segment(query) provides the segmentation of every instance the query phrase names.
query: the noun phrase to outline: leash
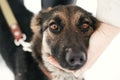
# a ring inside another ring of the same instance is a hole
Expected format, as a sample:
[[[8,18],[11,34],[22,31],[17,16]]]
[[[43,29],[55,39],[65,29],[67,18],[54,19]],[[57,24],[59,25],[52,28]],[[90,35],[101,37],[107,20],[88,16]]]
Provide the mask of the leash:
[[[25,41],[27,37],[25,36],[27,35],[23,34],[16,19],[12,11],[12,10],[9,5],[7,1],[8,0],[0,0],[0,7],[5,18],[11,31],[12,35],[13,35],[15,40],[14,41],[14,42],[16,46],[20,46],[20,44],[23,48],[23,52],[24,51],[32,52],[31,48],[31,44]]]

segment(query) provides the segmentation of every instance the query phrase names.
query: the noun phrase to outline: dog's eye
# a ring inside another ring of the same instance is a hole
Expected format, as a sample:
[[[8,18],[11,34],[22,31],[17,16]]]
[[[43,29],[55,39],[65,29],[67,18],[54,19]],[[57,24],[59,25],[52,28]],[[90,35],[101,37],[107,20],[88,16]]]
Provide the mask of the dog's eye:
[[[54,22],[50,24],[49,27],[50,31],[54,33],[59,33],[61,29],[60,30],[60,26],[59,26],[55,23]]]
[[[84,33],[88,31],[90,26],[89,24],[85,23],[83,23],[80,28],[80,30]]]
[[[53,30],[58,30],[58,26],[56,24],[52,24],[51,26],[50,24],[50,28]]]
[[[82,25],[82,28],[86,29],[89,28],[89,25],[85,23]]]

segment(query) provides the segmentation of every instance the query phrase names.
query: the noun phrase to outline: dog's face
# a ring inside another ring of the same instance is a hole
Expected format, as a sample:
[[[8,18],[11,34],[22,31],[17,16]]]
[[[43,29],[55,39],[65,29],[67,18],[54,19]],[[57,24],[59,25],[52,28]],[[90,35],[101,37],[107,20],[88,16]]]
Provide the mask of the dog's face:
[[[68,5],[70,6],[58,6],[52,9],[45,10],[40,12],[35,19],[36,19],[37,28],[36,35],[34,38],[33,43],[33,51],[35,56],[40,60],[45,57],[41,57],[43,56],[53,56],[58,63],[64,68],[71,70],[76,70],[80,68],[86,63],[87,59],[87,52],[89,44],[89,39],[91,35],[95,30],[97,28],[97,24],[98,22],[91,14],[80,8],[76,6],[72,6]]]

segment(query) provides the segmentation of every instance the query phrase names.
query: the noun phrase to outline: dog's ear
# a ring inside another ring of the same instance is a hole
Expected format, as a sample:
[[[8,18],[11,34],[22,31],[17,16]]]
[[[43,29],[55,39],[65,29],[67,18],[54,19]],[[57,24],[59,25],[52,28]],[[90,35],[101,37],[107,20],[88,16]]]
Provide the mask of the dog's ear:
[[[34,16],[31,21],[31,28],[34,33],[34,35],[33,35],[31,43],[32,43],[32,55],[36,60],[37,61],[40,63],[41,62],[42,64],[41,52],[41,48],[42,42],[41,44],[42,40],[42,32],[39,31],[42,31],[42,22],[44,21],[42,21],[46,13],[47,13],[53,8],[48,8],[48,9],[40,11],[39,14]]]
[[[44,20],[42,20],[45,14],[52,10],[52,8],[50,7],[46,9],[41,11],[36,15],[32,18],[31,23],[31,28],[34,33],[35,33],[41,30],[41,25],[43,21]]]
[[[90,12],[89,14],[90,18],[92,21],[92,25],[94,30],[96,30],[100,25],[100,21],[94,17]]]

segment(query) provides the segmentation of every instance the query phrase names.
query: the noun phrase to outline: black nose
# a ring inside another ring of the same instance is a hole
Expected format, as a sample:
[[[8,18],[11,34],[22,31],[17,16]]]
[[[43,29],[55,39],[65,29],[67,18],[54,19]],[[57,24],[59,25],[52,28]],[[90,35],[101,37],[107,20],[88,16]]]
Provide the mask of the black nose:
[[[84,66],[84,62],[85,63],[87,58],[86,57],[85,53],[84,52],[78,53],[74,53],[74,50],[73,52],[71,48],[67,48],[66,51],[66,61],[70,66],[74,67],[74,69],[80,68],[83,64]]]

